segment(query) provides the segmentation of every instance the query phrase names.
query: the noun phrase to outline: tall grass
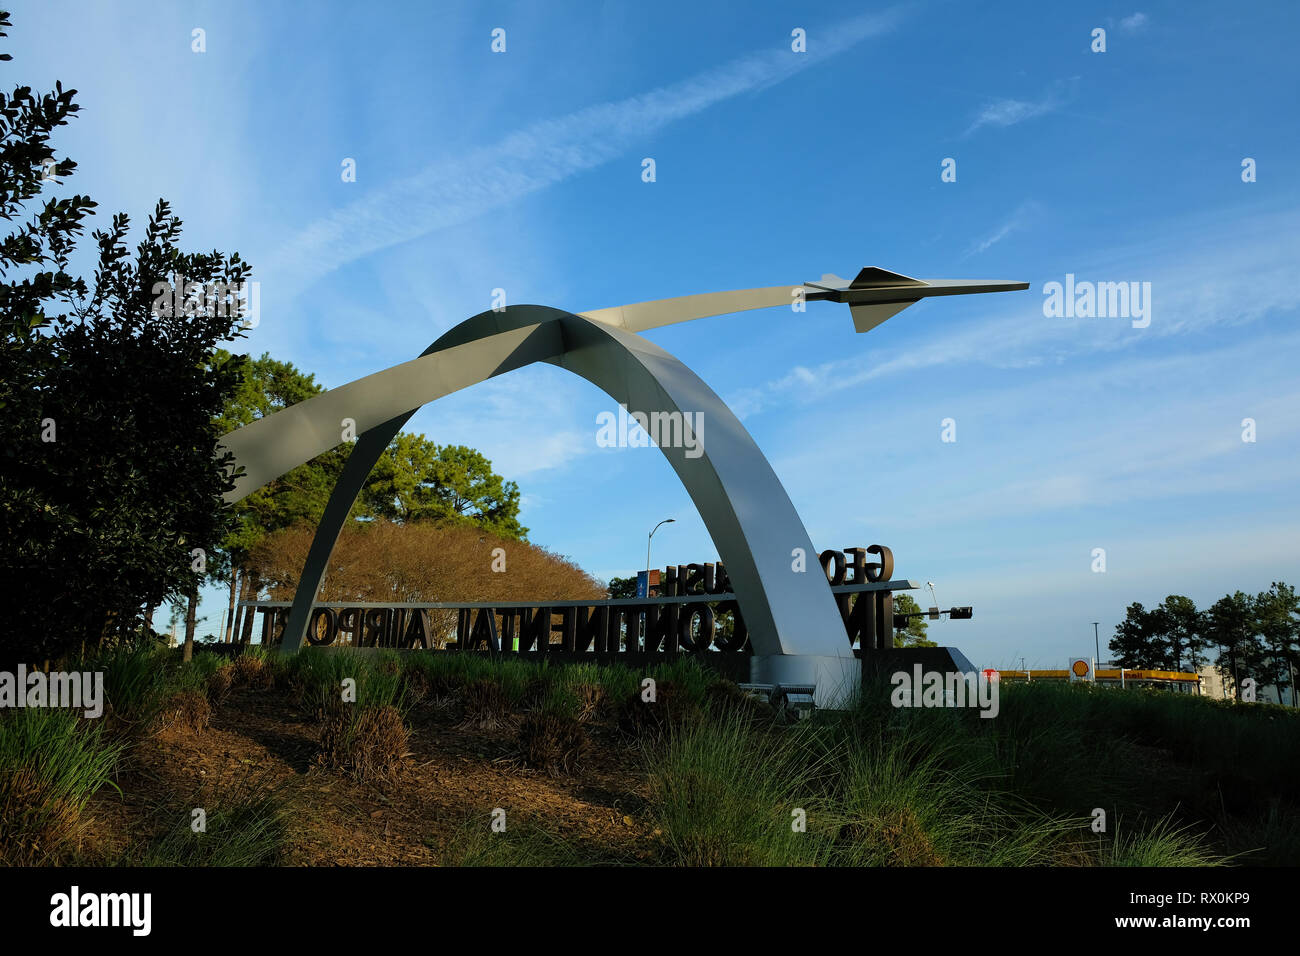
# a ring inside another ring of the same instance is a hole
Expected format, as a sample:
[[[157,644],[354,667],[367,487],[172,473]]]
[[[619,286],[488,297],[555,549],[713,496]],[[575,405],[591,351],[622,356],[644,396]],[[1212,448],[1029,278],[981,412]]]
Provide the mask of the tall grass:
[[[114,726],[137,732],[144,732],[150,729],[163,706],[168,692],[169,676],[166,650],[149,640],[130,644],[119,644],[92,654],[83,659],[75,669],[103,673],[105,694],[107,698],[106,714]]]
[[[999,717],[984,720],[973,709],[893,709],[879,687],[867,687],[851,709],[785,727],[718,712],[672,732],[661,748],[646,747],[650,816],[662,835],[662,857],[674,865],[1034,865],[1200,866],[1224,862],[1225,856],[1205,839],[1216,823],[1203,813],[1173,812],[1188,781],[1215,780],[1223,750],[1236,744],[1242,727],[1256,727],[1265,741],[1257,751],[1279,760],[1296,744],[1271,726],[1269,715],[1228,710],[1200,701],[1148,695],[1130,701],[1111,694],[1056,687],[1005,688]],[[1275,794],[1267,812],[1241,825],[1237,840],[1263,842],[1265,859],[1284,859],[1297,836],[1294,806]],[[1298,765],[1242,770],[1287,792]],[[1098,805],[1127,824],[1116,836],[1091,833],[1091,811]],[[793,810],[803,810],[804,833],[791,826]],[[1237,723],[1208,733],[1206,728],[1223,720]],[[1171,754],[1197,757],[1186,767]],[[1152,764],[1159,752],[1169,762]]]
[[[735,704],[738,692],[690,657],[658,665],[646,673],[623,665],[557,664],[467,653],[402,655],[308,648],[288,659],[252,648],[246,672],[288,689],[321,717],[323,754],[361,779],[399,765],[406,746],[405,714],[421,699],[491,699],[493,706],[577,723],[619,715],[638,699],[645,675],[671,691],[659,700],[687,717],[643,736],[647,821],[657,832],[654,859],[674,865],[1029,865],[1083,863],[1122,866],[1195,866],[1221,862],[1226,852],[1245,862],[1296,863],[1300,858],[1300,715],[1283,708],[1226,704],[1166,693],[1119,691],[1044,682],[1001,686],[999,716],[982,720],[974,710],[893,708],[887,687],[867,686],[851,708],[783,727]],[[109,780],[125,745],[108,741],[103,730],[61,710],[27,709],[0,716],[0,860],[54,860],[76,840],[86,800]],[[245,793],[213,804],[206,836],[178,823],[138,860],[163,865],[236,865],[277,859],[285,827],[271,800]],[[103,671],[112,721],[131,729],[149,728],[172,693],[208,690],[215,670],[232,666],[219,656],[202,654],[183,666],[152,645],[108,648],[82,662],[82,669]],[[454,832],[441,857],[471,865],[555,865],[624,861],[618,852],[589,842],[569,844],[538,825],[522,824],[498,835],[478,819]],[[1095,806],[1107,810],[1115,833],[1092,835],[1087,818]],[[343,704],[344,681],[355,681],[355,704]]]
[[[1199,867],[1223,865],[1225,861],[1206,846],[1201,837],[1189,827],[1176,827],[1169,817],[1158,821],[1143,832],[1130,833],[1118,826],[1114,840],[1104,847],[1101,858],[1104,865],[1120,867]]]
[[[191,799],[192,806],[179,807],[172,811],[170,824],[155,838],[130,852],[124,863],[140,866],[213,866],[250,867],[275,865],[283,861],[291,812],[283,790],[272,785],[268,779],[255,775],[242,778],[229,789],[196,796]],[[195,809],[203,809],[203,829],[196,829]]]
[[[834,785],[835,803],[844,820],[843,840],[837,848],[836,862],[845,865],[917,865],[1030,866],[1058,862],[1066,848],[1065,837],[1082,823],[1041,813],[1004,788],[1004,781],[958,738],[937,736],[933,730],[917,726],[911,735],[894,735],[880,742],[851,737],[846,743],[847,755]]]
[[[761,733],[735,715],[688,724],[671,736],[663,748],[647,748],[651,822],[661,831],[666,863],[689,866],[764,866],[830,863],[833,838],[837,829],[834,813],[817,780],[828,765],[828,754],[810,755],[808,730],[796,727],[783,734]],[[808,831],[799,833],[795,827],[801,813]]]
[[[176,690],[185,690],[206,691],[211,675],[223,667],[231,666],[230,659],[218,654],[201,652],[194,655],[191,661],[177,663],[170,672],[170,682]]]
[[[360,708],[392,706],[402,711],[406,704],[400,666],[395,655],[376,656],[345,649],[326,651],[308,648],[295,655],[285,667],[285,679],[298,690],[301,704],[323,713],[335,711],[344,701],[344,681],[354,681],[350,688],[355,691],[355,702]]]
[[[107,739],[102,724],[80,720],[73,712],[50,708],[23,708],[0,715],[0,858],[6,865],[47,863],[75,844],[87,825],[82,815],[89,798],[101,787],[109,783],[125,744]]]
[[[1003,687],[1002,714],[982,729],[1016,790],[1037,803],[1087,814],[1092,808],[1119,809],[1156,821],[1176,808],[1183,821],[1211,821],[1225,827],[1232,819],[1262,817],[1270,807],[1293,822],[1300,797],[1300,714],[1280,708],[1237,705],[1164,692],[1118,690],[1042,683]],[[1249,844],[1233,843],[1233,851],[1250,849]]]
[[[508,823],[503,832],[492,831],[488,814],[478,814],[453,825],[435,848],[439,865],[446,866],[486,867],[513,867],[604,866],[630,863],[626,857],[601,846],[558,835],[535,822]]]
[[[678,865],[1034,865],[1056,861],[1065,845],[1064,836],[1079,823],[1038,813],[994,786],[957,744],[945,743],[919,724],[904,734],[862,736],[854,720],[809,721],[786,727],[756,725],[735,714],[707,718],[675,733],[661,750],[648,750],[651,817],[662,833],[666,861]]]
[[[497,658],[472,653],[412,654],[402,660],[401,671],[408,683],[419,685],[427,697],[436,699],[454,696],[469,685],[487,681],[498,686],[503,701],[512,708],[541,709],[564,713],[572,713],[583,697],[590,695],[589,688],[601,688],[605,700],[621,703],[639,692],[643,677],[648,676],[660,683],[670,683],[695,706],[703,705],[707,688],[718,680],[717,676],[689,657],[657,665],[645,675],[623,664],[567,663],[557,665],[548,660],[532,661],[509,657]]]

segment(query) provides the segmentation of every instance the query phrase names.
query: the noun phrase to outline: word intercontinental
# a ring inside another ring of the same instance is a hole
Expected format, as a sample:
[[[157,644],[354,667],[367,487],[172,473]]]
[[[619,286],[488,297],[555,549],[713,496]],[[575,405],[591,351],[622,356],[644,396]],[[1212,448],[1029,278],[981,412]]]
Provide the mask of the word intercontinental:
[[[620,599],[567,601],[403,603],[317,602],[313,608],[305,638],[310,645],[421,649],[478,650],[541,654],[589,654],[602,655],[715,651],[752,654],[744,619],[723,563],[703,563],[667,567],[660,576],[657,596]],[[911,581],[892,581],[894,561],[890,548],[875,545],[822,552],[817,558],[837,603],[848,641],[868,650],[893,647],[893,591],[915,588]],[[289,601],[243,602],[262,616],[261,641],[268,646],[282,641],[289,613]],[[800,557],[796,555],[790,574],[807,573]]]

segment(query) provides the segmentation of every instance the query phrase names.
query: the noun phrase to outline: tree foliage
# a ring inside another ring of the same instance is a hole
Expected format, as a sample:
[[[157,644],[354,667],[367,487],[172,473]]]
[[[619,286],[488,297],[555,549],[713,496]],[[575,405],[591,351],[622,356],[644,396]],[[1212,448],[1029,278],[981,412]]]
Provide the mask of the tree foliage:
[[[433,523],[471,527],[512,539],[522,539],[527,530],[518,523],[519,494],[517,486],[491,471],[491,463],[478,452],[459,446],[441,447],[419,434],[400,433],[385,450],[350,511],[353,521],[385,520],[405,524]],[[232,621],[237,597],[258,597],[265,583],[249,557],[268,536],[293,527],[317,526],[354,446],[343,443],[259,488],[235,505],[236,524],[223,544],[226,560],[221,569],[228,577]],[[223,434],[306,400],[325,391],[312,375],[267,354],[245,363],[243,376],[217,424]]]
[[[479,452],[466,446],[450,445],[441,446],[421,435],[400,432],[375,467],[361,496],[368,514],[395,522],[434,521],[475,525],[494,534],[516,539],[524,539],[528,530],[519,524],[520,495],[517,485],[494,473],[490,461]]]
[[[1207,640],[1204,635],[1203,617],[1191,599],[1180,595],[1171,595],[1149,612],[1140,602],[1130,605],[1109,646],[1121,667],[1181,671],[1186,670],[1197,671],[1206,661]]]
[[[1219,672],[1240,691],[1241,682],[1250,676],[1259,684],[1276,685],[1280,698],[1293,681],[1292,673],[1300,670],[1300,600],[1292,586],[1277,581],[1266,591],[1253,596],[1239,590],[1223,597],[1201,612],[1189,598],[1177,595],[1168,596],[1157,608],[1147,610],[1138,602],[1130,606],[1109,645],[1118,663],[1125,667],[1170,670],[1197,670],[1214,655]]]
[[[0,411],[4,456],[0,480],[0,531],[7,546],[0,553],[0,576],[22,599],[2,618],[0,644],[6,657],[39,661],[138,625],[141,607],[189,593],[229,528],[229,514],[221,498],[231,483],[215,454],[216,420],[239,377],[240,358],[214,359],[216,344],[239,334],[239,319],[223,308],[168,316],[155,311],[156,286],[176,275],[197,283],[236,285],[245,280],[249,267],[236,255],[182,253],[178,246],[182,223],[161,199],[135,248],[128,249],[129,219],[118,213],[108,228],[94,233],[99,259],[92,284],[69,274],[69,259],[94,203],[84,196],[48,197],[0,243]],[[55,192],[76,167],[70,159],[55,160],[48,136],[77,112],[73,90],[38,95],[23,86],[0,98],[0,214],[13,223],[45,188]]]
[[[607,585],[607,594],[610,599],[626,599],[635,598],[637,593],[637,576],[627,577],[611,577]]]
[[[907,615],[905,627],[894,627],[894,645],[898,647],[937,647],[937,643],[927,638],[928,625],[926,618],[918,616],[922,609],[912,597],[905,593],[895,592],[893,598],[895,621],[901,615]]]
[[[465,524],[419,522],[403,525],[381,519],[348,524],[341,535],[318,600],[332,602],[425,602],[604,599],[606,587],[569,560],[534,544],[499,535]],[[302,524],[267,535],[252,551],[248,566],[266,584],[273,600],[292,600],[315,529],[313,524]],[[441,634],[455,626],[455,611],[430,613]]]

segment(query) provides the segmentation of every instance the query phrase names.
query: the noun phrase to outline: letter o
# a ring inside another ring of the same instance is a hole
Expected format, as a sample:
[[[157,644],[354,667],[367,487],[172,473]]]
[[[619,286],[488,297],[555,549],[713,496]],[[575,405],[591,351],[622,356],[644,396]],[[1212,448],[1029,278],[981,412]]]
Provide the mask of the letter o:
[[[311,616],[307,632],[307,641],[314,646],[324,646],[332,644],[335,640],[337,635],[337,616],[333,608],[323,607],[315,610]],[[323,614],[326,621],[326,632],[324,638],[317,638],[317,622]]]
[[[699,653],[707,650],[715,639],[715,618],[711,605],[704,603],[692,603],[684,607],[678,621],[678,634],[679,644],[687,649]],[[694,622],[698,617],[700,624],[700,635],[698,640],[692,636]]]
[[[714,644],[720,652],[739,652],[748,645],[748,635],[737,601],[731,600],[718,603],[714,613],[715,621],[717,616],[727,611],[733,612],[734,629],[732,636],[728,638],[718,635],[715,630]]]
[[[819,555],[819,561],[831,585],[840,585],[845,582],[846,562],[843,552],[831,549],[823,552]]]

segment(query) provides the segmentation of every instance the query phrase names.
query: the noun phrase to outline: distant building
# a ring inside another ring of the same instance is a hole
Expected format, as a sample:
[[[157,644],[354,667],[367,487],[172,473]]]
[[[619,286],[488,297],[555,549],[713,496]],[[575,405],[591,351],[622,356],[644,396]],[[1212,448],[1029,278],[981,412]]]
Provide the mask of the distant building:
[[[1226,666],[1221,673],[1219,665],[1207,665],[1198,672],[1202,679],[1203,694],[1216,699],[1235,699],[1236,696],[1230,670]],[[1277,704],[1281,703],[1278,686],[1270,684],[1257,685],[1255,692],[1256,702]],[[1287,702],[1289,705],[1291,694],[1287,693]]]

